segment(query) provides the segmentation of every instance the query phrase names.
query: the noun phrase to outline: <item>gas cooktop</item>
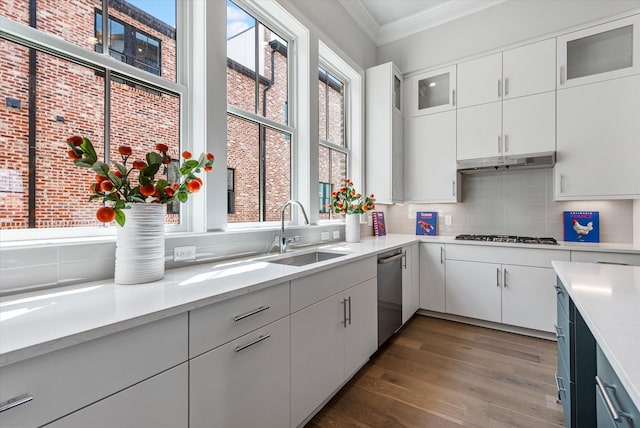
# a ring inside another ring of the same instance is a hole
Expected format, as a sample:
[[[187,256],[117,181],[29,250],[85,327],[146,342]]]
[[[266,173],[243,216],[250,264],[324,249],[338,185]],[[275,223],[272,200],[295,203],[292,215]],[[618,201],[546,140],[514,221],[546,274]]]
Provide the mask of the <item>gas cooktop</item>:
[[[478,241],[493,242],[516,243],[539,244],[556,245],[558,244],[555,238],[549,237],[532,237],[509,235],[487,235],[465,234],[455,236],[455,240]]]

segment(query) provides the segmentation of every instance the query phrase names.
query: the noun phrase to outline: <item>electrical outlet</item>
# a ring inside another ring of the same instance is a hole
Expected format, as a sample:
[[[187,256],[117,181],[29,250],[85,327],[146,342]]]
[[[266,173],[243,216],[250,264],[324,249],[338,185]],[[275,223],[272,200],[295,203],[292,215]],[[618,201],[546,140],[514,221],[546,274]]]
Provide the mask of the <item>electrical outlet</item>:
[[[322,241],[326,241],[329,240],[330,235],[329,232],[322,232],[321,235],[321,239]]]
[[[181,261],[192,261],[196,259],[196,246],[185,246],[181,247],[174,247],[174,262]]]
[[[340,231],[338,230],[334,231],[333,232],[333,239],[339,239],[340,237]]]
[[[445,225],[449,225],[448,226],[452,225],[452,215],[445,215]]]

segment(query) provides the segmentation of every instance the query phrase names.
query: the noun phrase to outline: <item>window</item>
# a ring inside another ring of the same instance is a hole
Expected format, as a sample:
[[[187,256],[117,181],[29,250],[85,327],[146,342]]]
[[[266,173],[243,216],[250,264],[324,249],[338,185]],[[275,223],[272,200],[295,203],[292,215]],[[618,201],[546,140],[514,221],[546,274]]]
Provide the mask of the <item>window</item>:
[[[228,210],[227,222],[235,223],[276,221],[280,219],[280,207],[292,197],[292,138],[294,130],[289,123],[289,106],[288,95],[289,75],[288,56],[289,42],[254,16],[231,1],[227,1],[227,101],[228,105],[227,126],[227,167],[233,169],[234,187],[229,196],[229,206],[233,206],[233,210]]]
[[[109,55],[121,61],[156,75],[161,75],[161,61],[160,57],[161,51],[160,45],[161,41],[143,32],[131,25],[122,22],[110,16],[108,25],[109,31]],[[97,41],[95,48],[97,52],[103,52],[102,37],[103,22],[101,11],[95,10],[95,36]]]
[[[23,236],[72,236],[114,233],[112,228],[102,227],[95,217],[98,202],[89,203],[86,190],[95,175],[90,171],[75,167],[68,157],[65,140],[69,135],[80,134],[91,139],[98,153],[105,161],[117,159],[117,147],[121,144],[130,144],[134,153],[142,155],[158,142],[166,143],[175,157],[181,152],[181,114],[186,87],[176,84],[175,62],[176,56],[175,1],[158,0],[154,10],[144,11],[132,4],[148,5],[152,2],[113,0],[62,0],[56,3],[21,1],[11,2],[12,13],[6,12],[7,2],[0,4],[0,19],[31,24],[31,28],[7,26],[0,38],[0,79],[2,83],[4,108],[0,110],[0,151],[9,154],[0,160],[0,224],[4,239],[11,230],[18,232],[8,239],[19,239]],[[157,75],[162,70],[163,78],[137,71],[106,58],[97,60],[91,51],[100,50],[105,38],[110,56]],[[100,10],[109,10],[109,24],[104,35]],[[181,223],[180,214],[167,214],[167,224]],[[47,229],[45,234],[27,235],[28,229]],[[86,55],[73,46],[86,47]],[[161,56],[161,50],[172,53]],[[91,227],[91,232],[81,229]],[[82,18],[70,20],[70,16]]]
[[[349,151],[346,143],[345,132],[345,83],[321,66],[319,72],[319,179],[321,191],[319,206],[320,219],[339,218],[343,216],[332,214],[325,206],[330,202],[330,193],[342,183],[347,176],[347,169],[349,161]],[[329,202],[322,203],[323,198],[325,190],[329,191]]]

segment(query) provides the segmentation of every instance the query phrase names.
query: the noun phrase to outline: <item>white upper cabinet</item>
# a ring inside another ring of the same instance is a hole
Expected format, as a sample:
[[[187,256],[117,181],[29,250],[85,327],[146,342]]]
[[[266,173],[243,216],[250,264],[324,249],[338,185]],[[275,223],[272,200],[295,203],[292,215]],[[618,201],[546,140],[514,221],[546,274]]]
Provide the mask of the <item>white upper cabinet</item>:
[[[375,193],[377,202],[384,203],[401,202],[403,198],[403,127],[402,104],[402,77],[399,70],[390,62],[366,70],[366,171],[367,193]]]
[[[408,78],[405,84],[405,111],[408,116],[412,117],[455,109],[456,99],[456,65],[453,66],[418,74]]]
[[[559,89],[636,74],[640,72],[640,15],[635,15],[560,36],[557,39],[558,85]]]
[[[503,100],[529,95],[537,94],[555,90],[555,59],[556,43],[554,38],[541,41],[509,50],[503,52]]]
[[[472,106],[501,100],[503,88],[502,79],[502,53],[497,53],[491,55],[458,64],[458,108],[463,108]]]

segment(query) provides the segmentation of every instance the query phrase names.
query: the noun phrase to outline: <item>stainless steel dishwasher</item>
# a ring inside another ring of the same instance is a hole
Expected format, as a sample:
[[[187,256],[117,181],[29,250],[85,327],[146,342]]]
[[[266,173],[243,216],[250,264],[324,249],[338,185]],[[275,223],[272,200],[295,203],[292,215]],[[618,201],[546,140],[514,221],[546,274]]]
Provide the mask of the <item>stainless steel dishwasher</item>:
[[[401,249],[397,249],[384,253],[378,255],[377,276],[378,300],[378,346],[382,345],[385,341],[393,335],[402,325],[402,259],[404,255]]]

